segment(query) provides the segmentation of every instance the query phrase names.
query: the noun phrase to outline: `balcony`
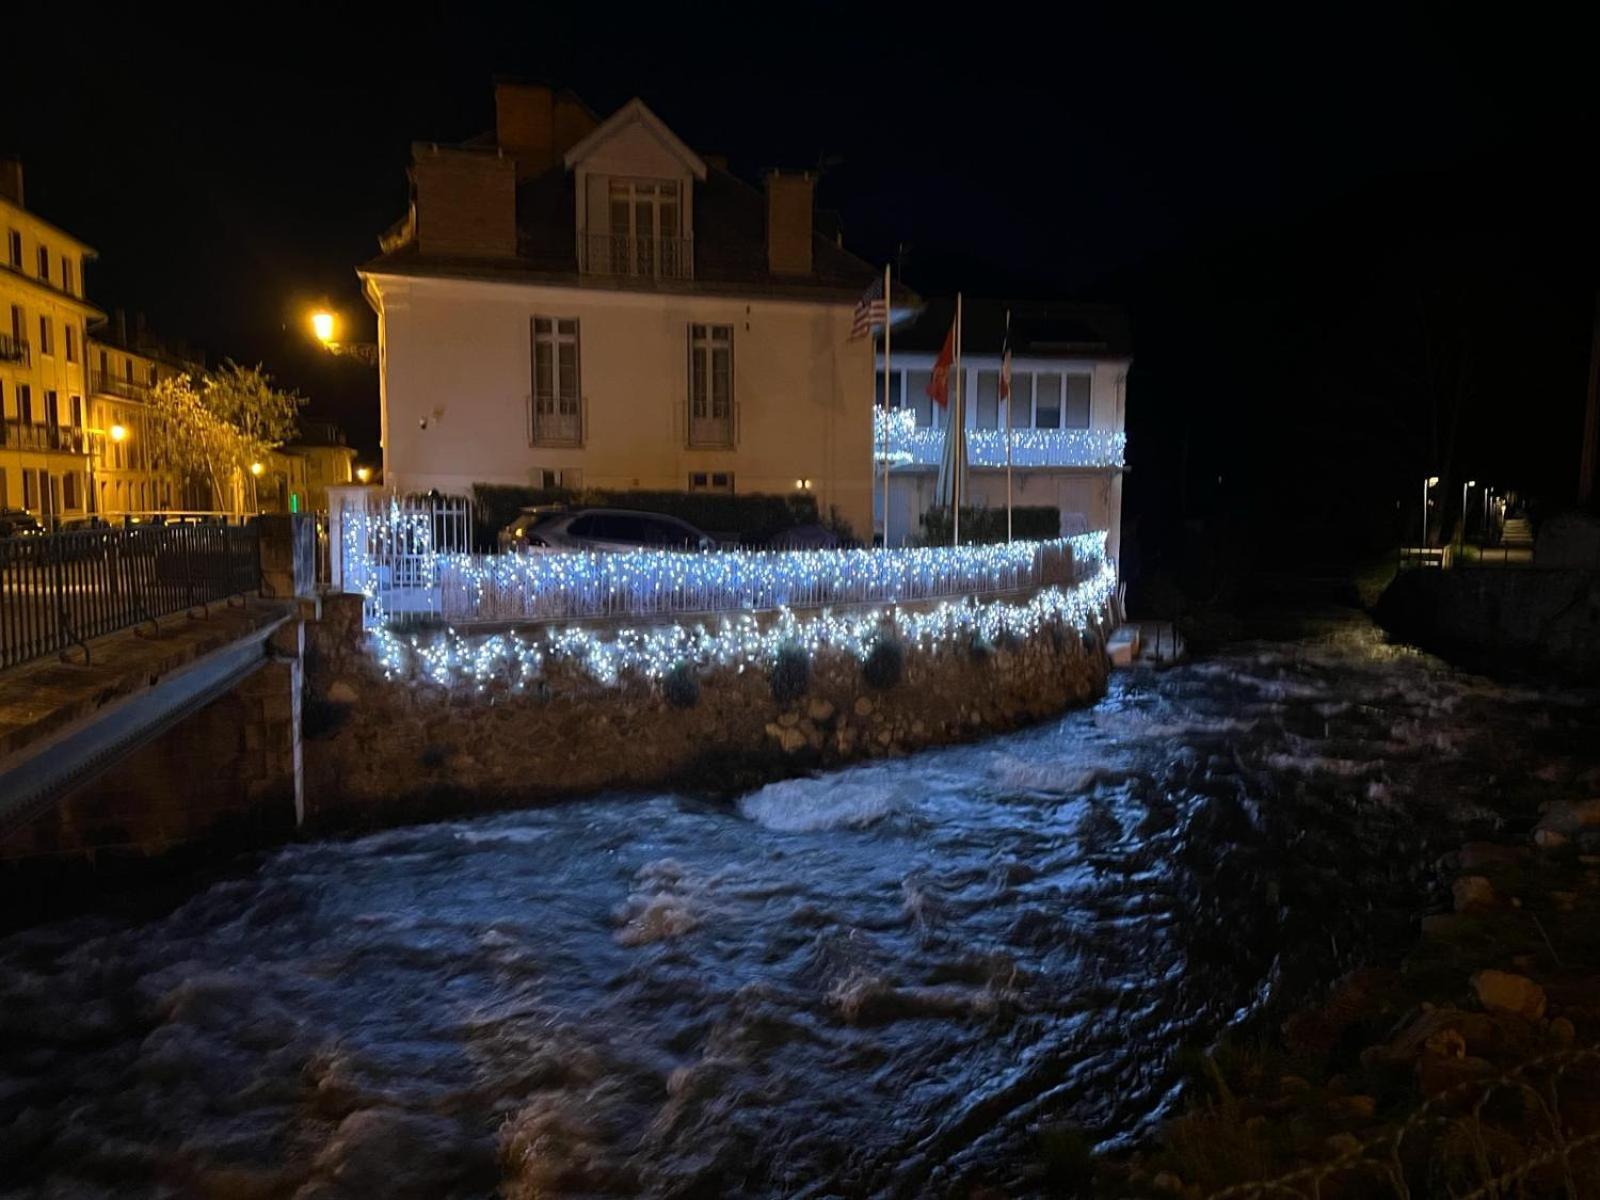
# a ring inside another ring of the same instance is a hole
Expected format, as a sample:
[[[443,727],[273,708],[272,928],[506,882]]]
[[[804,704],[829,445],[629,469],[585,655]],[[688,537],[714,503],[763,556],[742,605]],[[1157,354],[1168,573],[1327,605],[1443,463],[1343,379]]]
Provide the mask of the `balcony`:
[[[96,394],[109,395],[145,403],[148,399],[150,390],[147,384],[115,376],[98,370],[91,370],[90,375],[91,391]]]
[[[1010,462],[1015,469],[1034,469],[1046,467],[1117,468],[1124,466],[1126,434],[1110,430],[1013,428],[1010,432]],[[881,408],[875,408],[874,459],[896,466],[938,467],[942,461],[944,429],[917,426],[911,409],[894,409],[886,415]],[[990,428],[968,428],[965,433],[969,468],[1004,468],[1007,461],[1006,430]]]
[[[5,334],[0,334],[0,362],[18,364],[25,367],[31,364],[31,347],[28,341]]]
[[[85,453],[85,431],[79,427],[47,425],[8,417],[0,425],[0,446],[10,449],[43,451],[81,454]]]
[[[736,426],[732,409],[722,414],[698,415],[691,411],[688,424],[687,446],[692,449],[732,449],[736,444]]]
[[[581,446],[584,438],[582,407],[562,412],[552,401],[542,400],[536,405],[533,415],[532,439],[535,446]]]
[[[579,233],[578,238],[578,259],[580,272],[584,274],[651,279],[691,279],[693,275],[693,249],[691,236],[635,236],[607,233]]]

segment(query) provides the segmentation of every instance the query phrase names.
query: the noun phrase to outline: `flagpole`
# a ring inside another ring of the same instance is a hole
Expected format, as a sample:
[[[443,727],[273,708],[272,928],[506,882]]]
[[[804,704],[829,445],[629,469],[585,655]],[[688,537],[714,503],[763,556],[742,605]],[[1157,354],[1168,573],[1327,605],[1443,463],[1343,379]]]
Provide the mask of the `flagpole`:
[[[951,429],[947,433],[947,438],[964,438],[964,417],[962,395],[962,375],[961,358],[962,336],[962,297],[958,290],[956,303],[954,360],[955,372],[955,392],[954,415]],[[959,546],[960,509],[962,501],[962,445],[957,441],[953,458],[954,476],[952,483],[953,511],[953,546]]]
[[[1008,545],[1013,540],[1012,517],[1013,498],[1012,493],[1012,463],[1010,375],[1009,361],[1003,365],[1007,375],[1007,393],[1004,399],[1005,407],[1006,496],[1007,502],[1007,537]],[[1008,359],[1011,352],[1009,342],[1010,320],[1010,309],[1006,311],[1005,328],[1004,353]]]
[[[882,449],[883,500],[882,519],[882,545],[885,550],[890,548],[889,508],[890,504],[889,452],[890,392],[892,378],[891,347],[890,265],[886,262],[884,269],[884,332],[883,336],[884,358],[884,383],[883,406],[884,411]]]

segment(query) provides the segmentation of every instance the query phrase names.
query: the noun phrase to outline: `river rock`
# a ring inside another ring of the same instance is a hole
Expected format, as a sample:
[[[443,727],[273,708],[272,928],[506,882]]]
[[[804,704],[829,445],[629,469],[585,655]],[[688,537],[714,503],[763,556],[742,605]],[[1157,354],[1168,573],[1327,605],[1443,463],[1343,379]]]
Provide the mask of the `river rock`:
[[[1460,912],[1482,911],[1493,907],[1496,899],[1492,885],[1486,877],[1479,875],[1461,876],[1453,882],[1452,889],[1455,911]]]
[[[358,694],[351,684],[341,679],[333,682],[328,689],[327,698],[330,702],[342,704],[351,704],[357,702]]]
[[[1471,978],[1471,984],[1479,1001],[1487,1011],[1518,1015],[1533,1020],[1543,1019],[1546,1006],[1546,995],[1540,986],[1524,976],[1490,969],[1477,972]]]
[[[873,701],[868,697],[863,696],[856,699],[853,706],[853,710],[856,716],[861,717],[866,717],[872,715],[874,708]]]
[[[1538,824],[1538,829],[1545,829],[1570,835],[1584,829],[1600,827],[1600,798],[1575,802],[1559,801],[1552,804],[1546,809]]]
[[[835,715],[835,707],[830,701],[819,698],[814,698],[807,704],[807,715],[810,721],[818,724],[825,723]]]
[[[1476,842],[1464,845],[1459,856],[1459,866],[1466,871],[1477,870],[1490,866],[1516,865],[1527,858],[1527,851],[1523,847],[1484,842]]]
[[[1533,835],[1533,840],[1536,846],[1544,850],[1554,850],[1565,846],[1569,840],[1566,834],[1547,828],[1536,828]]]
[[[1330,1116],[1343,1120],[1369,1120],[1374,1116],[1376,1104],[1373,1096],[1361,1094],[1334,1097],[1328,1101],[1327,1110]]]

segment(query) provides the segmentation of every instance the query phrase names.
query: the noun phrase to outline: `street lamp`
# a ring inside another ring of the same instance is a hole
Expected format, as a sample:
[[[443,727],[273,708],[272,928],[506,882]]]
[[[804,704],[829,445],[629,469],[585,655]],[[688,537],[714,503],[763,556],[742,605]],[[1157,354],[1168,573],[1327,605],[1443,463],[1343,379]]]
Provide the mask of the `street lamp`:
[[[326,310],[318,310],[312,314],[311,319],[312,330],[317,340],[326,346],[332,344],[335,325],[335,319],[333,314]]]
[[[262,475],[264,470],[264,466],[259,460],[251,463],[249,469],[252,476],[258,477]]]
[[[367,484],[371,477],[371,468],[363,466],[356,469],[355,474],[358,481],[362,484]]]
[[[110,437],[113,442],[119,443],[125,440],[128,435],[128,431],[126,427],[120,424],[112,424],[108,432]]]
[[[1425,550],[1428,545],[1428,517],[1429,491],[1441,481],[1438,476],[1425,477],[1422,508],[1422,546]]]
[[[375,343],[357,342],[343,342],[335,339],[338,324],[336,315],[329,309],[318,309],[309,314],[309,323],[314,336],[321,345],[332,354],[354,357],[373,367],[378,366],[378,348]]]

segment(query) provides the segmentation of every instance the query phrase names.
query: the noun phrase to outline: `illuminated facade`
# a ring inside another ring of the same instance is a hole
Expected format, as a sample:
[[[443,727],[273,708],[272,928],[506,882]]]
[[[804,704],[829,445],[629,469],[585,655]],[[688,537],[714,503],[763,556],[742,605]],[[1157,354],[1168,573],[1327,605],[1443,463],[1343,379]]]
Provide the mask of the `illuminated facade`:
[[[84,517],[90,510],[86,363],[86,328],[103,315],[84,299],[83,265],[94,253],[88,246],[24,208],[22,165],[13,161],[0,161],[0,294],[0,507],[27,509],[47,525]]]
[[[185,495],[182,481],[174,472],[162,470],[154,460],[147,416],[150,391],[162,380],[195,369],[131,348],[110,337],[90,337],[87,373],[91,397],[91,419],[87,442],[91,457],[91,489],[96,512],[111,521],[154,513],[210,507],[194,496]]]
[[[879,273],[816,227],[810,175],[773,173],[756,189],[689,148],[637,99],[602,121],[571,96],[535,87],[499,86],[495,135],[456,147],[414,146],[412,209],[360,273],[379,324],[384,479],[401,492],[466,493],[474,483],[785,493],[807,481],[824,513],[834,510],[865,538],[871,528],[871,340],[849,338],[853,307]]]
[[[1005,507],[1008,409],[998,397],[1007,308],[1011,311],[1012,384],[1009,411],[1012,502],[1017,506],[1051,506],[1060,510],[1064,534],[1105,529],[1112,559],[1120,554],[1121,503],[1125,462],[1126,383],[1131,357],[1125,324],[1118,311],[1098,305],[966,301],[963,306],[962,383],[971,504],[1000,509]],[[891,409],[886,420],[881,407],[886,380],[881,355],[878,369],[875,457],[889,464],[889,541],[896,546],[919,536],[921,516],[931,508],[952,405],[937,405],[927,392],[935,360],[954,316],[952,302],[931,302],[912,322],[894,329],[888,387]],[[875,525],[882,530],[881,476],[874,498]]]

